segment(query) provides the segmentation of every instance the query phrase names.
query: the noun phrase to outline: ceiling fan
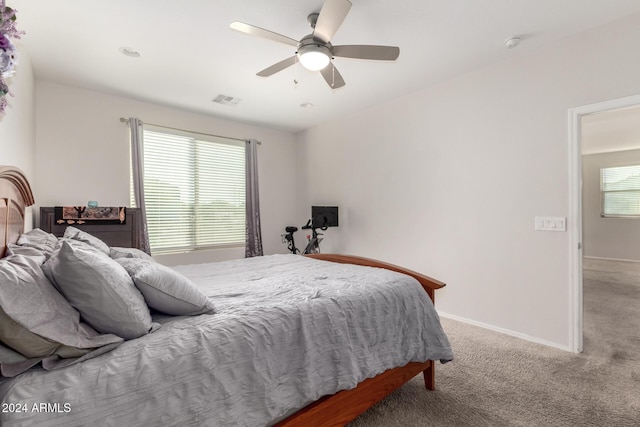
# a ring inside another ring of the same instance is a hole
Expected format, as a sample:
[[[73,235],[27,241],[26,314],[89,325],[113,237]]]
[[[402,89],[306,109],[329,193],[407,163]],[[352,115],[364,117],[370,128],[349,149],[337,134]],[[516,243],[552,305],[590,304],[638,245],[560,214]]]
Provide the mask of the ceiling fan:
[[[323,77],[330,87],[336,89],[345,85],[344,79],[333,64],[332,59],[336,57],[354,58],[359,59],[392,61],[397,59],[400,51],[399,47],[374,45],[332,45],[330,41],[341,25],[351,8],[351,2],[347,0],[326,0],[319,13],[312,13],[306,17],[314,32],[305,36],[299,41],[280,34],[241,22],[231,22],[231,29],[251,35],[269,39],[296,47],[295,55],[274,64],[257,73],[260,77],[268,77],[293,65],[299,60],[304,67],[312,71],[320,71]]]

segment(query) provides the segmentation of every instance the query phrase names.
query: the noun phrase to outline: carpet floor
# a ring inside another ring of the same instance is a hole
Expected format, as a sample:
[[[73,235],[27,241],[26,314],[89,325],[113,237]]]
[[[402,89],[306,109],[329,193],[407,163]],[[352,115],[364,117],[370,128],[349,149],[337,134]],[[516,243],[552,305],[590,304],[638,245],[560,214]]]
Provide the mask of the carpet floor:
[[[598,426],[640,426],[640,271],[618,272],[597,266],[584,269],[584,298],[585,302],[584,353],[574,354],[445,318],[441,320],[453,346],[456,359],[448,364],[436,366],[436,391],[425,391],[422,376],[416,377],[351,423],[349,427],[442,426]]]

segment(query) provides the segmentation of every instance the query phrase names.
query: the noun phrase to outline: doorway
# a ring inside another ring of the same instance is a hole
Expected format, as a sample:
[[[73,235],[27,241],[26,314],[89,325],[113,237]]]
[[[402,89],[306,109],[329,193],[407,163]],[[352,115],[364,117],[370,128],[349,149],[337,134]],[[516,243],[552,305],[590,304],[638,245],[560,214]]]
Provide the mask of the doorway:
[[[640,95],[621,98],[569,109],[569,187],[570,191],[569,204],[569,243],[570,251],[569,286],[570,302],[569,313],[572,326],[570,332],[571,349],[575,352],[582,352],[584,343],[583,336],[584,319],[583,300],[583,233],[582,209],[583,207],[582,192],[582,118],[586,115],[640,105]]]

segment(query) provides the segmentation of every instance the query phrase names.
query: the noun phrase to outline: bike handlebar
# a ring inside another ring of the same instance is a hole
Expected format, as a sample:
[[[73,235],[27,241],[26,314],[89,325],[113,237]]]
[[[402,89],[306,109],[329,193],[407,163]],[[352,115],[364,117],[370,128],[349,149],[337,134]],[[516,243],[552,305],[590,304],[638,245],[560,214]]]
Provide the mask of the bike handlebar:
[[[312,219],[309,219],[306,225],[302,226],[301,229],[320,229],[324,231],[329,227],[325,226],[316,226],[312,224]]]

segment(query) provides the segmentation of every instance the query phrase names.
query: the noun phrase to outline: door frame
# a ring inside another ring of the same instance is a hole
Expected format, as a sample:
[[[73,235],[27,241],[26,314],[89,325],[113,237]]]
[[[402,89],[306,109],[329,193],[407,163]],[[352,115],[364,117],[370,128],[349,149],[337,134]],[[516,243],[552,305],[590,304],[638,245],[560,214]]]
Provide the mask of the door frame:
[[[571,108],[568,112],[569,148],[569,189],[570,193],[569,202],[569,246],[570,250],[569,259],[569,289],[570,303],[569,312],[571,329],[570,334],[571,351],[578,353],[583,351],[583,332],[584,312],[583,308],[582,245],[583,232],[582,227],[582,158],[581,135],[581,119],[583,115],[640,105],[640,94]]]

